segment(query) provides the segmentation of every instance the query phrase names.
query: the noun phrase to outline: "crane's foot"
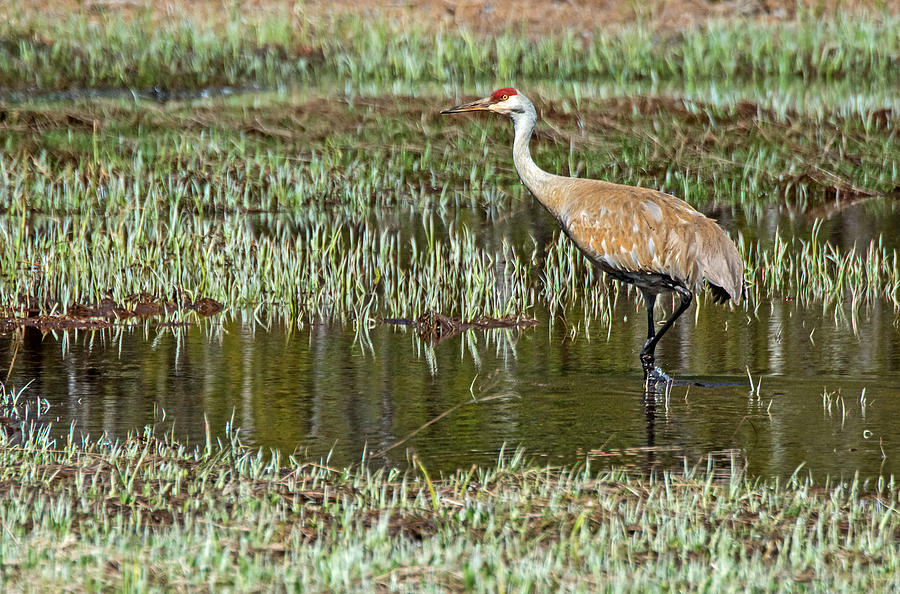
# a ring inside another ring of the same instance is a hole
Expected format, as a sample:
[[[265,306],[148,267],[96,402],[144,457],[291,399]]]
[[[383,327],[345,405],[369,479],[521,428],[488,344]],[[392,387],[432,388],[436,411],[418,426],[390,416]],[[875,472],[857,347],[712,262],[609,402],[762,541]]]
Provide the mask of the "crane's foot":
[[[641,360],[645,376],[645,382],[647,385],[666,384],[673,382],[673,379],[654,364],[654,358],[652,354],[646,353],[641,353]]]
[[[645,377],[645,383],[648,385],[656,385],[673,383],[675,380],[670,376],[661,370],[660,367],[652,366],[649,368],[644,367]]]

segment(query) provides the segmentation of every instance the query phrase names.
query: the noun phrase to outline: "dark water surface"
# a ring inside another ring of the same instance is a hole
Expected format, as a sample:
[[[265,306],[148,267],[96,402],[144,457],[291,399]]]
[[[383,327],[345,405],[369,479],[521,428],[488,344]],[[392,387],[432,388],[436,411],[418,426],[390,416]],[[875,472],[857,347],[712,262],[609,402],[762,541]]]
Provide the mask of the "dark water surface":
[[[644,391],[637,353],[645,332],[643,313],[628,300],[618,305],[610,328],[594,323],[585,337],[583,317],[549,323],[546,314],[536,312],[542,324],[530,329],[473,331],[431,347],[408,329],[379,324],[362,340],[351,327],[324,325],[266,331],[231,321],[181,329],[143,327],[72,333],[64,341],[28,328],[18,349],[9,386],[32,382],[25,395],[47,398],[58,433],[65,433],[73,420],[81,432],[119,436],[153,422],[196,444],[204,440],[205,415],[214,434],[221,434],[232,415],[246,443],[289,453],[301,449],[339,465],[358,461],[365,447],[372,453],[389,447],[456,405],[463,405],[378,459],[405,466],[409,447],[433,469],[447,472],[476,463],[493,463],[502,447],[524,446],[529,455],[555,464],[592,458],[592,464],[679,468],[685,464],[745,466],[754,475],[789,475],[801,464],[815,475],[876,475],[900,471],[900,372],[900,339],[891,310],[872,307],[861,313],[856,335],[830,311],[784,303],[764,303],[753,318],[744,311],[705,305],[696,324],[690,314],[661,341],[657,353],[660,364],[679,379],[706,382],[713,386],[678,386],[649,395]],[[10,336],[0,338],[0,362],[8,364],[14,346]],[[746,369],[749,365],[755,383],[762,377],[760,395],[751,394]]]

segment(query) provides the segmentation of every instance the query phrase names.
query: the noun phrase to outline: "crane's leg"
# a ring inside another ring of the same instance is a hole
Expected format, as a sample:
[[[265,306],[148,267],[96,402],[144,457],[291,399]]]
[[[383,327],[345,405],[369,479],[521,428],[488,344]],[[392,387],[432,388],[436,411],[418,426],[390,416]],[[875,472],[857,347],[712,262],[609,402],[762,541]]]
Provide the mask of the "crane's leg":
[[[654,367],[654,354],[656,345],[662,337],[682,314],[689,308],[692,302],[693,296],[691,292],[685,288],[677,286],[674,289],[679,295],[681,299],[679,304],[658,332],[653,333],[651,327],[648,339],[643,348],[640,354],[641,361],[646,375],[653,371]],[[652,325],[652,309],[647,317]]]
[[[657,293],[650,292],[642,289],[641,291],[645,302],[645,306],[647,310],[648,318],[648,332],[647,341],[651,340],[655,334],[654,309],[657,297]]]

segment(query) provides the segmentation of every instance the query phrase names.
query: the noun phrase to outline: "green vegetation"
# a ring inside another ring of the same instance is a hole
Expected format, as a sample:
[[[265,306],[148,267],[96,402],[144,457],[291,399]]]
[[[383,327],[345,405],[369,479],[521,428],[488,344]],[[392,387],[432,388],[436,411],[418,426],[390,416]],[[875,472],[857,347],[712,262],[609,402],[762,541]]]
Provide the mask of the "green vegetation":
[[[468,318],[523,312],[540,300],[554,311],[581,304],[603,318],[611,300],[581,256],[557,237],[538,240],[524,210],[529,201],[509,164],[509,123],[498,119],[446,119],[436,114],[460,92],[484,91],[495,81],[516,83],[536,99],[545,117],[535,146],[536,159],[552,171],[666,189],[702,208],[719,205],[752,220],[774,204],[800,214],[895,191],[900,153],[895,135],[896,97],[900,24],[894,16],[868,21],[805,18],[783,25],[717,23],[677,34],[632,28],[589,36],[551,35],[536,41],[510,31],[490,38],[464,32],[396,31],[386,24],[347,19],[310,24],[299,9],[249,22],[238,16],[219,27],[176,21],[74,15],[50,18],[24,10],[0,25],[0,77],[9,103],[0,109],[0,234],[7,247],[0,256],[0,303],[16,311],[36,301],[41,311],[65,311],[71,304],[145,293],[180,301],[209,296],[234,309],[271,310],[288,319],[406,317],[431,309]],[[898,273],[892,248],[844,252],[819,239],[773,241],[751,228],[730,228],[741,239],[753,295],[838,301],[887,296],[896,305]],[[197,91],[218,86],[293,89],[287,92],[201,98]],[[511,217],[518,223],[494,235],[486,229]],[[100,95],[39,95],[81,88]],[[162,103],[148,99],[151,86],[157,88]]]
[[[533,240],[537,216],[509,164],[508,122],[498,120],[450,120],[434,112],[449,99],[361,99],[334,101],[265,95],[160,106],[150,102],[107,100],[7,108],[0,129],[7,131],[0,160],[0,233],[7,248],[0,254],[0,303],[17,311],[36,302],[41,310],[63,312],[72,304],[148,294],[183,302],[211,296],[230,309],[273,310],[277,317],[294,320],[411,317],[432,309],[467,318],[517,314],[541,302],[553,312],[581,305],[604,320],[620,287],[607,291],[596,272],[558,232],[541,242]],[[549,103],[536,157],[551,170],[667,189],[700,207],[723,203],[751,219],[774,203],[800,213],[849,203],[894,189],[900,154],[889,115],[824,120],[816,115],[782,117],[747,103],[725,108],[679,99],[580,99],[580,106]],[[734,229],[747,264],[752,298],[781,296],[828,303],[883,298],[898,307],[900,276],[894,248],[876,245],[843,251],[820,237],[775,239],[750,229]],[[494,231],[492,221],[511,221]]]
[[[193,448],[151,428],[123,440],[87,438],[49,439],[47,429],[26,426],[18,442],[11,442],[5,427],[0,439],[0,510],[5,536],[0,543],[0,581],[6,589],[56,589],[78,584],[84,589],[167,590],[237,588],[476,590],[559,588],[645,590],[671,585],[680,590],[738,590],[749,584],[766,589],[801,587],[811,581],[829,591],[885,590],[898,587],[899,493],[893,481],[828,483],[820,485],[796,472],[789,480],[748,480],[735,468],[692,470],[640,478],[616,471],[596,472],[587,467],[542,467],[526,461],[521,451],[500,457],[496,466],[466,469],[445,477],[432,476],[417,459],[409,471],[379,468],[377,456],[353,468],[338,468],[299,456],[264,455],[241,446],[236,430]],[[28,396],[2,390],[3,407],[34,408]]]
[[[238,14],[213,27],[192,21],[15,11],[0,20],[0,317],[65,313],[76,304],[158,298],[181,305],[213,298],[249,322],[335,320],[354,322],[362,346],[373,319],[412,318],[429,311],[470,319],[547,310],[552,318],[580,309],[586,335],[593,320],[608,325],[615,304],[632,296],[618,284],[607,284],[524,192],[511,165],[509,123],[498,119],[440,117],[439,109],[500,84],[515,84],[537,101],[543,119],[534,147],[536,160],[554,172],[666,189],[697,207],[719,212],[744,256],[751,305],[787,298],[844,312],[876,301],[900,312],[900,263],[891,240],[841,247],[824,234],[821,219],[796,237],[763,224],[774,208],[810,222],[854,204],[895,195],[900,184],[900,145],[897,141],[900,21],[891,15],[868,20],[803,18],[789,24],[717,23],[676,33],[635,27],[588,35],[477,35],[467,31],[397,30],[382,22],[346,18],[310,23],[300,2],[291,11],[249,22]],[[382,467],[376,454],[351,468],[244,448],[235,432],[193,448],[156,426],[118,442],[103,437],[54,439],[40,417],[41,407],[0,385],[1,489],[0,582],[8,589],[229,589],[557,589],[686,590],[791,589],[813,580],[824,590],[898,589],[899,491],[893,481],[817,483],[798,474],[785,482],[694,470],[638,478],[618,471],[539,467],[517,452],[490,466],[434,477],[417,457],[408,471]],[[574,315],[567,334],[579,335],[583,323]]]
[[[607,79],[619,83],[676,81],[687,88],[709,80],[728,88],[744,83],[797,80],[802,82],[852,80],[887,89],[899,83],[897,19],[886,15],[879,20],[817,19],[812,14],[790,24],[714,23],[702,29],[667,33],[634,26],[617,33],[596,32],[583,36],[572,33],[532,39],[510,32],[486,38],[466,31],[435,32],[425,27],[400,30],[384,22],[349,18],[311,24],[300,9],[256,19],[240,13],[219,28],[185,19],[170,21],[164,28],[150,18],[121,21],[113,15],[101,19],[81,14],[51,19],[28,10],[16,11],[0,27],[0,85],[12,89],[55,91],[77,88],[195,89],[205,87],[304,84],[333,80],[354,87],[441,83],[471,87],[491,80],[576,80]]]

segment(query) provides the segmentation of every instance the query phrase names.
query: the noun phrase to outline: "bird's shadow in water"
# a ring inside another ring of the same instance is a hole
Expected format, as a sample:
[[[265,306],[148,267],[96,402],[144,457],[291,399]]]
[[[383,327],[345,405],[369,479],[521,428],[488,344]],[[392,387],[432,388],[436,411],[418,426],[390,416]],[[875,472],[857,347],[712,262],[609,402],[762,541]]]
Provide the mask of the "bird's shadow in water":
[[[645,399],[648,393],[653,393],[658,395],[663,394],[672,387],[683,386],[690,386],[706,388],[711,388],[742,385],[737,382],[707,382],[695,380],[688,380],[675,378],[667,374],[658,367],[654,366],[649,369],[645,369],[644,390]]]
[[[704,382],[692,380],[680,380],[667,375],[657,367],[654,367],[645,374],[642,397],[645,419],[647,454],[647,469],[652,470],[656,465],[655,453],[656,439],[656,413],[659,399],[665,398],[668,391],[677,386],[686,386],[706,388],[714,388],[741,385],[736,382]]]

